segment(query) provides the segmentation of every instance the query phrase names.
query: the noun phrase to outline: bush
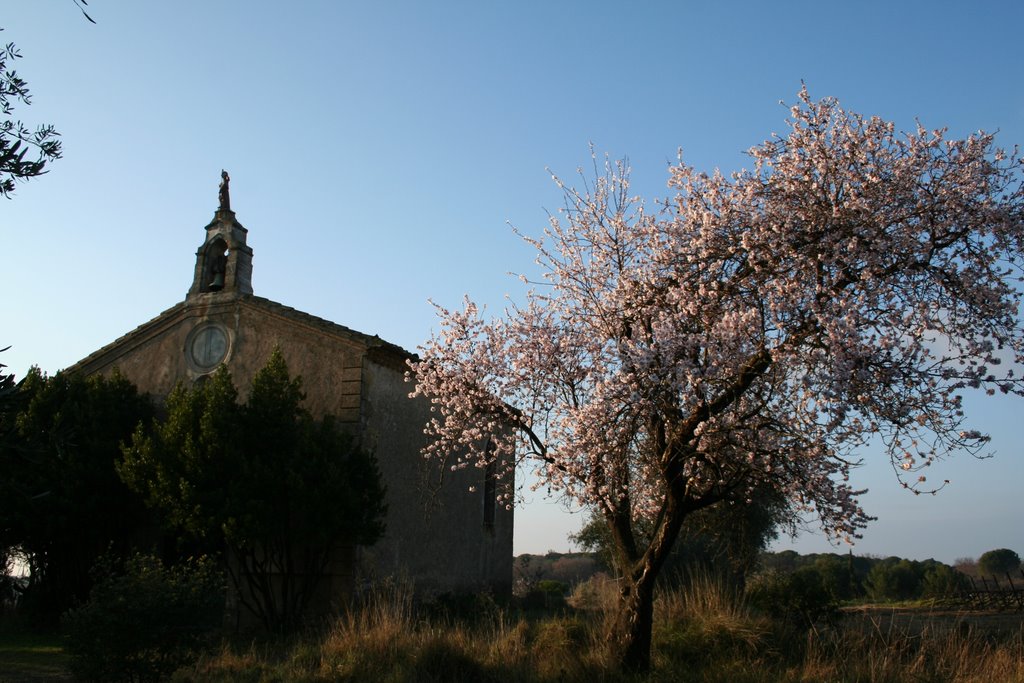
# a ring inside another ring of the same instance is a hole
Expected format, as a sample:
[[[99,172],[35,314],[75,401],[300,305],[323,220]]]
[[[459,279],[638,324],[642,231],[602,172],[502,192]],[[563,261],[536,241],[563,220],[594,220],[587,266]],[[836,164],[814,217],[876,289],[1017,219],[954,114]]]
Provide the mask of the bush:
[[[838,602],[825,584],[820,572],[814,566],[804,566],[791,573],[770,571],[757,576],[748,583],[747,594],[750,604],[763,612],[786,623],[805,628],[809,628],[819,621],[834,622],[839,616]]]
[[[982,573],[997,576],[997,577],[1019,569],[1021,564],[1021,559],[1015,551],[1004,548],[987,551],[982,554],[978,561],[978,566]]]
[[[925,573],[922,582],[922,596],[929,598],[942,598],[970,587],[966,576],[955,569],[945,565],[938,564],[929,568]]]
[[[566,606],[566,596],[569,590],[568,584],[555,580],[545,579],[538,582],[521,600],[521,605],[526,609],[559,609]]]
[[[498,622],[502,617],[502,607],[490,592],[469,593],[465,592],[449,592],[434,597],[431,601],[423,603],[420,607],[422,614],[429,619],[450,623],[458,622],[479,624]]]
[[[919,596],[921,588],[921,578],[918,572],[920,563],[915,563],[905,559],[893,562],[887,560],[873,566],[868,574],[866,582],[866,591],[869,598],[882,601],[899,600],[908,600]]]
[[[851,562],[835,555],[827,554],[817,558],[812,566],[818,573],[821,578],[822,585],[835,601],[840,602],[850,600],[855,596],[857,589],[857,582],[851,567]]]
[[[64,614],[63,623],[67,638],[67,650],[71,658],[70,668],[77,678],[84,681],[154,681],[170,673],[187,661],[193,651],[204,645],[221,623],[224,605],[224,581],[212,560],[201,560],[171,569],[165,568],[156,557],[138,554],[127,562],[122,574],[115,573],[110,560],[102,560],[96,569],[97,580],[86,603]]]

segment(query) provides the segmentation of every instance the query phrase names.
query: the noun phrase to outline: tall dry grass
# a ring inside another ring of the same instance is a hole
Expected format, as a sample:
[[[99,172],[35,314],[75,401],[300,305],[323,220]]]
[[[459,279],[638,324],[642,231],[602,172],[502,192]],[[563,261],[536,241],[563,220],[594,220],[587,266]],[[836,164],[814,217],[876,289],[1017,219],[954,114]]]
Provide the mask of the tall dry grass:
[[[942,614],[907,619],[905,614],[851,614],[840,630],[808,637],[803,660],[790,671],[796,681],[869,681],[873,683],[902,683],[906,681],[925,683],[1024,683],[1024,630],[1018,618],[1015,628],[971,626],[964,615]],[[995,616],[991,621],[1002,621]]]
[[[586,683],[690,682],[727,683],[893,682],[1024,683],[1024,630],[1012,619],[995,631],[969,625],[955,616],[919,618],[916,622],[868,614],[848,616],[836,626],[807,631],[784,629],[767,617],[755,613],[740,594],[710,577],[697,575],[682,588],[666,592],[657,602],[652,672],[642,677],[618,673],[604,643],[617,595],[615,582],[605,579],[576,588],[566,612],[537,617],[494,608],[477,617],[454,617],[416,607],[407,588],[387,586],[322,630],[285,644],[226,647],[174,675],[177,682],[347,681],[401,683],[459,682]]]

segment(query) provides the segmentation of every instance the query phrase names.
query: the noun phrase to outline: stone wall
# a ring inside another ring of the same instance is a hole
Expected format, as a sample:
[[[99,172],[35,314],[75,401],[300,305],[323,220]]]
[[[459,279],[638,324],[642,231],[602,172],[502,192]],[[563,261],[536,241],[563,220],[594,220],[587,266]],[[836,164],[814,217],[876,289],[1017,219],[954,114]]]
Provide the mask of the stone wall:
[[[361,550],[361,569],[371,575],[393,575],[412,578],[420,594],[489,590],[501,595],[511,592],[513,511],[497,503],[492,524],[485,524],[484,469],[472,467],[456,472],[447,471],[421,458],[420,449],[426,444],[423,428],[431,414],[427,400],[408,398],[412,385],[404,380],[404,368],[375,363],[369,357],[363,367],[362,433],[364,446],[375,454],[388,488],[387,535],[373,547]]]

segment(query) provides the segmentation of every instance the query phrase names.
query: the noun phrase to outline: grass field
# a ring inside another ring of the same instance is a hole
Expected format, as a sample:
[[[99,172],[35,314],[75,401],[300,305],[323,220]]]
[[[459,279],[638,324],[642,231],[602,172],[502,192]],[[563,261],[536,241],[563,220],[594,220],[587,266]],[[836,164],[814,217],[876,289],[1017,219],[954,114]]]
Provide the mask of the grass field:
[[[950,613],[919,608],[863,607],[846,611],[835,624],[795,630],[751,611],[742,599],[710,584],[666,595],[658,602],[652,672],[640,677],[617,672],[604,643],[607,609],[592,604],[565,614],[530,618],[498,611],[470,621],[421,618],[402,596],[385,596],[360,612],[341,619],[322,632],[283,646],[242,645],[206,655],[188,670],[178,671],[177,682],[359,681],[416,682],[624,683],[657,682],[689,683],[907,683],[1024,683],[1024,615],[1017,613]]]
[[[41,635],[29,633],[7,626],[0,628],[0,683],[18,683],[71,681],[67,668],[68,659],[63,650],[61,638],[55,635]]]
[[[939,611],[920,606],[861,606],[846,609],[835,624],[818,624],[809,629],[786,627],[750,609],[743,598],[709,583],[666,594],[658,602],[652,672],[641,677],[617,673],[603,640],[612,597],[596,590],[563,612],[526,614],[485,601],[467,618],[416,609],[409,595],[399,590],[385,593],[322,628],[285,642],[235,641],[200,656],[172,677],[178,683],[250,682],[353,682],[582,683],[699,682],[706,683],[1024,683],[1024,614]],[[0,628],[0,682],[71,681],[58,637],[26,636],[8,628]]]

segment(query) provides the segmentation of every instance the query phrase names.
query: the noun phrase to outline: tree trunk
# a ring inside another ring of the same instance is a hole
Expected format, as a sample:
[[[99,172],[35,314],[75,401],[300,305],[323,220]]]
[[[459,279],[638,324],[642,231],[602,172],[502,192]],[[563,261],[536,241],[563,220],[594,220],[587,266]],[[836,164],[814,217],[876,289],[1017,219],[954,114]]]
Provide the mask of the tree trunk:
[[[650,670],[653,620],[653,602],[656,579],[678,536],[684,520],[691,510],[681,503],[686,500],[685,479],[682,474],[679,458],[669,459],[663,478],[669,484],[664,505],[655,523],[650,541],[645,551],[640,552],[637,545],[629,499],[624,498],[619,506],[609,509],[606,518],[612,538],[621,584],[618,612],[609,640],[621,669],[628,672],[645,672]],[[705,498],[706,505],[716,501]]]
[[[643,572],[639,581],[631,581],[629,577],[622,578],[623,585],[620,594],[617,616],[609,639],[621,670],[633,672],[645,672],[650,670],[652,638],[654,580],[651,572]]]

